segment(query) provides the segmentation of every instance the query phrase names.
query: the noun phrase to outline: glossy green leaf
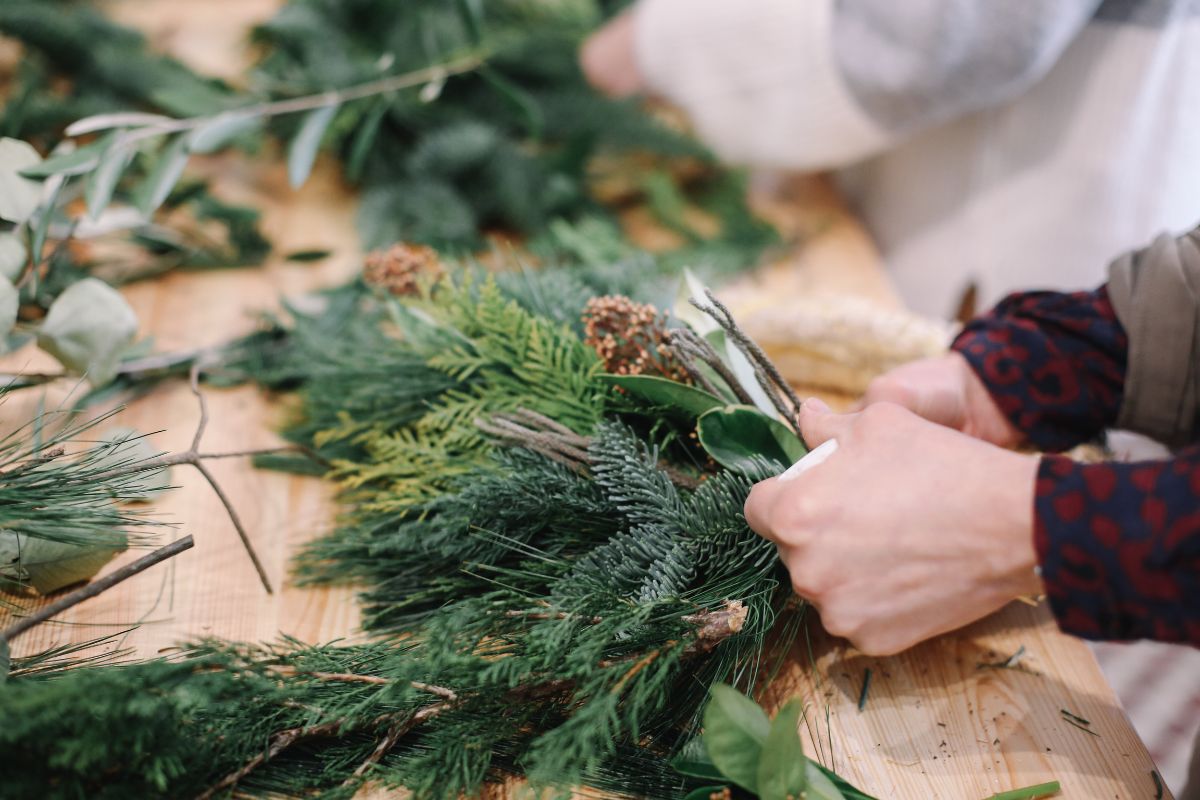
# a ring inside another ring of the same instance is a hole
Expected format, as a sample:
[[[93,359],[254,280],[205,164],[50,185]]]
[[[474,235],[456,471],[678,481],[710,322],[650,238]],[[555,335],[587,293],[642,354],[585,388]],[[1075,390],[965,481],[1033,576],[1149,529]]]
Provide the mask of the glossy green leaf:
[[[613,375],[602,375],[601,380],[621,388],[631,395],[653,406],[675,410],[692,417],[697,417],[711,410],[719,408],[724,404],[721,399],[705,391],[692,386],[656,376],[636,375],[631,376]]]
[[[120,180],[133,157],[134,150],[121,139],[117,137],[105,151],[94,171],[88,178],[85,193],[88,216],[93,219],[97,219],[111,201]]]
[[[798,731],[799,721],[802,708],[802,700],[792,699],[778,712],[773,720],[757,766],[757,791],[761,800],[798,800],[808,785],[807,774],[807,763]]]
[[[262,121],[259,117],[231,112],[227,112],[218,115],[194,130],[188,137],[188,148],[191,153],[206,154],[215,152],[223,148],[239,137],[257,129],[261,126]]]
[[[770,731],[770,723],[764,711],[752,700],[728,685],[716,683],[711,690],[711,698],[705,710],[703,741],[708,754],[714,764],[727,779],[748,790],[757,793],[758,766],[762,750]]]
[[[331,104],[309,112],[289,146],[288,163],[289,182],[293,189],[299,188],[309,177],[325,132],[340,107],[336,104]]]
[[[41,594],[47,594],[67,586],[88,580],[125,548],[111,544],[84,545],[55,542],[5,530],[0,532],[0,578],[24,586],[31,586]]]
[[[700,417],[697,423],[698,438],[707,453],[725,468],[746,473],[756,472],[754,457],[765,458],[788,467],[808,452],[798,436],[781,422],[765,415],[753,406],[731,405],[709,410]]]
[[[149,216],[163,204],[181,177],[189,159],[187,135],[178,135],[169,143],[159,156],[146,179],[138,188],[136,192],[137,206],[142,213]]]
[[[120,359],[133,340],[137,329],[137,318],[132,309],[119,292],[98,279],[86,278],[69,286],[53,302],[38,332],[38,344],[62,363],[68,370],[77,374],[86,374],[93,386],[105,385],[115,376]]]
[[[0,276],[7,278],[10,282],[16,280],[24,270],[27,261],[28,255],[25,245],[20,236],[13,233],[0,233]]]
[[[703,760],[699,758],[687,758],[681,753],[670,762],[673,769],[682,775],[707,780],[722,780],[724,776],[711,761],[706,752],[702,752]]]
[[[809,785],[808,792],[811,799],[818,800],[826,800],[830,797],[834,800],[877,800],[876,798],[863,792],[835,773],[810,759],[808,771]]]
[[[40,202],[42,191],[40,183],[23,176],[23,172],[40,163],[42,159],[36,150],[26,142],[9,138],[0,138],[0,218],[18,224],[30,218]]]

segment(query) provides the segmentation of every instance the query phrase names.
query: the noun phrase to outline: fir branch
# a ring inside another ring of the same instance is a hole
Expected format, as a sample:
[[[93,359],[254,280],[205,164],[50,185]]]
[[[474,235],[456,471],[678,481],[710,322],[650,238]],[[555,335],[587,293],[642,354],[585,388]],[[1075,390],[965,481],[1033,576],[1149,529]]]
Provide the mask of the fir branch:
[[[40,624],[84,601],[92,598],[157,564],[191,548],[194,544],[192,536],[188,535],[148,554],[100,579],[94,581],[27,616],[0,632],[0,641],[10,641]]]

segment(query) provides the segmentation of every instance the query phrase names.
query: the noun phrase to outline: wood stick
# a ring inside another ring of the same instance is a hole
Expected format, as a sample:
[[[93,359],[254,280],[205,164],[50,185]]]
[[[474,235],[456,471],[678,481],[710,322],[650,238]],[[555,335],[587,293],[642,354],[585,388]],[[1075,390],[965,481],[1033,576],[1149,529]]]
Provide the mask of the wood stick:
[[[15,623],[0,633],[0,640],[9,641],[79,603],[96,596],[131,577],[194,546],[193,536],[189,535],[152,552],[104,577],[92,582],[48,605],[27,617]]]

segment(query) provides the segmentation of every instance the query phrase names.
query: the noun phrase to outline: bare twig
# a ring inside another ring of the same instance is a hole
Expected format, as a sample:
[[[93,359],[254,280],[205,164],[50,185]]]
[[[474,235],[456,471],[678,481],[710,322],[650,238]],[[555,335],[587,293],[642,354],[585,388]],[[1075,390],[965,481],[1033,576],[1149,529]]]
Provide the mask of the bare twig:
[[[754,403],[749,394],[710,343],[690,329],[677,329],[671,332],[670,343],[687,370],[689,361],[692,368],[697,370],[693,359],[698,359],[715,371],[733,392],[740,402],[750,405]],[[709,391],[720,396],[721,393],[710,387]]]
[[[9,641],[79,603],[96,596],[131,577],[192,547],[194,543],[192,536],[188,535],[148,554],[100,579],[94,581],[42,608],[35,613],[18,621],[0,633],[0,640]]]
[[[204,463],[205,459],[268,454],[297,449],[288,447],[238,451],[229,453],[203,453],[198,450],[209,421],[209,413],[206,400],[199,387],[199,374],[204,365],[199,360],[191,365],[189,377],[190,390],[197,399],[200,411],[200,417],[189,449],[183,452],[170,454],[118,467],[101,475],[101,479],[130,474],[143,473],[177,465],[188,465],[194,467],[208,483],[225,509],[255,569],[266,592],[273,595],[272,584],[234,505],[214,476]]]

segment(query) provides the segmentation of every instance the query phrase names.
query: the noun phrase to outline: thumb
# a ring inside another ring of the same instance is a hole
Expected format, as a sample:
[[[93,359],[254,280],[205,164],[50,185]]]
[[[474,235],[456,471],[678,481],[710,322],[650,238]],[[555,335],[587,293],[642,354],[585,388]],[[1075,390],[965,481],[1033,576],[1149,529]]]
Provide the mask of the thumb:
[[[855,420],[857,414],[836,414],[822,400],[811,398],[803,403],[799,415],[801,434],[807,446],[812,449],[831,439],[837,438],[849,429],[850,424]]]

